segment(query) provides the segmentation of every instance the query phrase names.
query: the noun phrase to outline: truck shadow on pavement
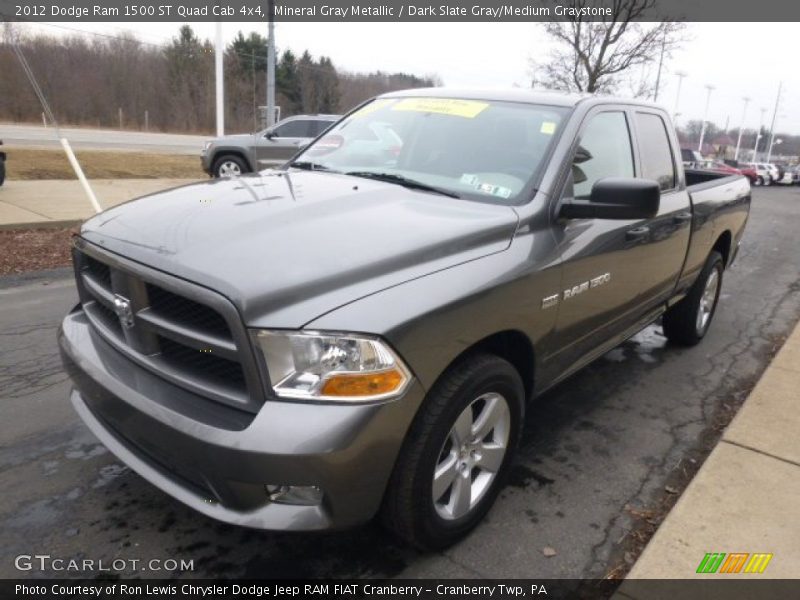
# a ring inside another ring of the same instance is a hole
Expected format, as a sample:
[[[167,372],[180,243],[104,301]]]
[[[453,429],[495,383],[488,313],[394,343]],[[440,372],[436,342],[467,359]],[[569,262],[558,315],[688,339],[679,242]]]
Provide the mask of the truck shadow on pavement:
[[[374,522],[354,530],[321,534],[284,534],[245,529],[220,523],[193,511],[153,487],[118,462],[75,420],[70,446],[40,460],[47,476],[66,476],[72,483],[70,489],[13,517],[14,525],[43,531],[47,547],[61,548],[64,555],[109,560],[119,557],[192,559],[193,570],[182,573],[135,571],[118,573],[123,577],[385,577],[411,573],[415,576],[433,576],[457,565],[450,575],[501,575],[490,565],[472,569],[470,556],[475,547],[488,543],[498,550],[498,559],[520,545],[519,537],[509,539],[505,530],[523,530],[526,540],[552,544],[553,528],[563,528],[571,508],[581,508],[564,500],[568,497],[585,498],[585,482],[597,468],[597,459],[613,465],[619,438],[624,434],[615,415],[634,410],[630,396],[622,392],[639,381],[638,375],[659,366],[668,350],[656,326],[652,326],[537,400],[528,415],[518,456],[498,503],[474,534],[440,556],[424,555],[398,542]],[[609,523],[593,514],[589,521],[574,524],[590,538],[582,544],[598,544]],[[506,566],[501,574],[523,576],[531,572],[528,567],[518,571]],[[69,463],[81,463],[78,468],[58,464],[58,453]],[[538,545],[525,551],[540,558]]]

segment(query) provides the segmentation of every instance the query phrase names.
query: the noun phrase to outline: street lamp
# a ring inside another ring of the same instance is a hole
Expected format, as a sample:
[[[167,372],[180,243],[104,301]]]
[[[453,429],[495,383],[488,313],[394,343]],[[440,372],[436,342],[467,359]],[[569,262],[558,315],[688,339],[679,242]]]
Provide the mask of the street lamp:
[[[738,160],[738,156],[740,148],[743,132],[747,107],[751,98],[747,96],[743,97],[744,105],[742,116],[741,125],[740,123],[739,131],[736,148],[734,157],[734,161]]]
[[[678,77],[678,82],[675,103],[674,111],[675,119],[677,119],[677,117],[680,113],[678,112],[680,95],[681,91],[681,87],[683,78],[687,76],[687,73],[682,71],[676,71],[675,75]]]
[[[761,118],[759,128],[757,132],[753,153],[753,157],[752,161],[753,163],[757,162],[757,153],[759,142],[762,136],[761,131],[763,128],[764,119],[767,109],[762,107],[760,110],[761,114]]]
[[[703,119],[700,138],[698,150],[702,155],[702,150],[705,133],[706,129],[708,112],[710,104],[710,99],[712,91],[715,89],[715,86],[708,84],[704,86],[707,90],[707,97],[705,109]]]

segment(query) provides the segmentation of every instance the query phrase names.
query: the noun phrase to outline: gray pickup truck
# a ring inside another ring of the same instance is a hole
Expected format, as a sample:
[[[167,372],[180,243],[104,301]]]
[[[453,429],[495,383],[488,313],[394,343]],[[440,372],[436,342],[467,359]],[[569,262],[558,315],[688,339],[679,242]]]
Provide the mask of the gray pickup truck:
[[[536,397],[661,316],[665,335],[675,344],[694,345],[706,335],[718,302],[724,270],[734,261],[749,213],[750,188],[746,178],[683,170],[673,125],[664,109],[637,101],[513,91],[499,93],[430,89],[386,94],[356,108],[283,168],[182,187],[119,205],[86,221],[74,241],[74,263],[80,302],[65,318],[58,336],[63,361],[75,384],[70,399],[83,421],[109,449],[141,476],[201,513],[229,523],[271,530],[320,530],[353,526],[378,514],[397,535],[423,548],[443,548],[466,534],[492,506],[511,463],[526,411],[536,411]]]

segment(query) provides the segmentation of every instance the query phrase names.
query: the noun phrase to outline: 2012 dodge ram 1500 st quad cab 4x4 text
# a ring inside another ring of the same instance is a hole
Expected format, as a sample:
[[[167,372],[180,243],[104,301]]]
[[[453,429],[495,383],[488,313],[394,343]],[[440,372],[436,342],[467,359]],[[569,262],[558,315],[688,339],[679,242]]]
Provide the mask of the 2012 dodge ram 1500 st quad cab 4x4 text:
[[[113,453],[150,482],[206,515],[234,524],[273,530],[316,530],[352,526],[379,514],[398,535],[423,548],[442,548],[466,534],[491,507],[508,470],[530,400],[663,315],[664,334],[675,343],[696,344],[706,334],[717,306],[724,270],[734,260],[749,212],[750,188],[745,177],[684,170],[669,115],[656,106],[635,101],[514,91],[497,93],[429,89],[386,94],[355,109],[282,169],[181,187],[112,208],[86,221],[74,242],[74,263],[80,302],[65,318],[58,336],[63,359],[74,382],[71,403],[88,426]]]

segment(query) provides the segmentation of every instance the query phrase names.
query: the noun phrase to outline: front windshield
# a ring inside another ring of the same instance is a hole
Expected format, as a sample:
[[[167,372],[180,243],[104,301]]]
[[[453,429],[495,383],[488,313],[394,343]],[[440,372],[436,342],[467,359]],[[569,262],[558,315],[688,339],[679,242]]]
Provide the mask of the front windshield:
[[[295,158],[295,163],[310,168],[367,176],[376,175],[400,181],[411,181],[464,198],[507,204],[520,202],[519,194],[538,170],[566,113],[567,108],[519,103],[420,97],[377,99],[350,115]]]

